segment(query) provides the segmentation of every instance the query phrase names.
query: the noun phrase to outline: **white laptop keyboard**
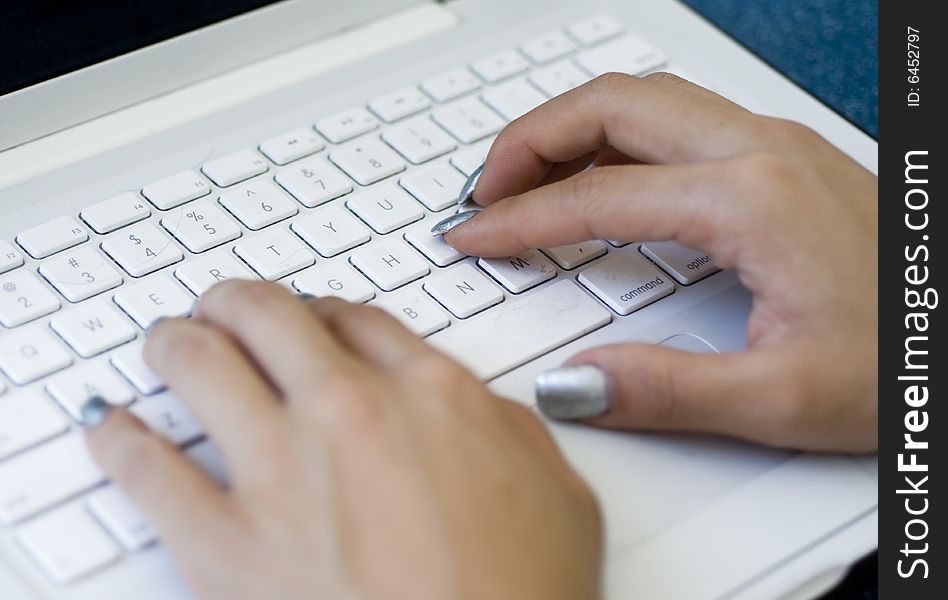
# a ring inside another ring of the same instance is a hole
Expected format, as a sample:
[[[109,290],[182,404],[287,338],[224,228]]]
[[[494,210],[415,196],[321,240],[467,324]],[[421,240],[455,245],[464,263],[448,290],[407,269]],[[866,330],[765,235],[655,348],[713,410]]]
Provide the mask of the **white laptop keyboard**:
[[[650,304],[718,270],[708,257],[670,243],[624,244],[595,241],[564,247],[529,251],[513,258],[488,260],[465,257],[428,233],[431,225],[451,213],[464,180],[483,160],[493,139],[506,123],[550,98],[609,70],[641,74],[664,66],[664,56],[606,16],[598,16],[369,101],[208,162],[199,170],[183,170],[156,181],[143,181],[140,193],[125,193],[25,231],[0,244],[0,534],[9,535],[54,583],[65,585],[121,562],[123,556],[157,542],[152,528],[89,459],[77,421],[81,404],[93,393],[132,410],[222,481],[226,478],[221,461],[196,422],[142,361],[143,330],[160,317],[188,315],[196,297],[224,278],[276,280],[300,292],[379,304],[412,329],[489,379]]]

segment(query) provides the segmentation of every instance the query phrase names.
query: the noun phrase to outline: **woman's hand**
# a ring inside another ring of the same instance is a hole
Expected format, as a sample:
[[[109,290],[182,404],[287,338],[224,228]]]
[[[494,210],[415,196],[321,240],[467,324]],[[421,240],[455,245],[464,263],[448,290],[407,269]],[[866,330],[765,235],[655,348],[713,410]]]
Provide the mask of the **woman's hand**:
[[[473,198],[487,209],[444,236],[457,249],[475,256],[504,257],[524,250],[598,239],[627,241],[672,240],[710,253],[721,267],[735,269],[754,297],[746,353],[701,355],[639,344],[616,345],[582,352],[568,362],[599,366],[611,384],[611,408],[588,423],[616,428],[709,431],[778,446],[818,450],[873,451],[877,446],[877,179],[803,125],[754,115],[706,90],[666,73],[640,78],[610,73],[557,98],[510,124],[494,142]],[[577,388],[577,398],[589,392]]]
[[[468,372],[424,343],[379,309],[328,299],[303,302],[275,284],[226,281],[201,298],[194,319],[162,321],[150,334],[145,353],[147,362],[190,407],[224,455],[233,481],[229,490],[221,490],[205,474],[125,410],[115,410],[88,436],[92,453],[109,475],[147,515],[198,595],[205,598],[459,599],[478,598],[555,600],[598,597],[601,536],[598,510],[590,491],[565,462],[541,423],[527,409],[493,395]]]

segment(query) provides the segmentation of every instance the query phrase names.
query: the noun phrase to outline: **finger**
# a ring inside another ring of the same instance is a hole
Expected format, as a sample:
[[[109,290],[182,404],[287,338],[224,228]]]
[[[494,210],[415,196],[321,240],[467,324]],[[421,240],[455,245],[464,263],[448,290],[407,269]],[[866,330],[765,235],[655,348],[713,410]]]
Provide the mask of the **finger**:
[[[174,393],[188,405],[208,433],[237,468],[248,459],[255,460],[262,447],[266,447],[265,437],[273,430],[280,411],[277,396],[260,373],[257,367],[238,346],[234,339],[219,329],[196,320],[172,319],[161,323],[150,330],[144,353],[146,362],[160,375]]]
[[[626,241],[675,239],[685,245],[715,253],[716,262],[728,267],[736,248],[729,242],[741,231],[747,214],[751,211],[728,177],[729,167],[715,162],[673,166],[632,165],[619,167],[599,167],[576,175],[566,180],[511,197],[491,205],[471,219],[445,234],[445,241],[460,251],[473,256],[496,257],[512,256],[526,249],[551,247],[594,239]]]
[[[352,359],[324,324],[314,318],[303,302],[282,286],[270,283],[229,280],[216,285],[201,298],[196,311],[196,318],[212,324],[233,336],[260,367],[272,383],[289,397],[312,392],[313,382],[331,379],[352,363]]]
[[[352,304],[337,298],[322,298],[306,302],[307,306],[316,317],[325,322],[331,331],[356,355],[366,360],[374,366],[390,370],[400,370],[409,361],[435,351],[393,317],[376,307]]]
[[[103,422],[87,432],[87,442],[91,454],[107,476],[126,493],[132,502],[146,515],[164,543],[178,556],[194,552],[207,540],[213,539],[215,531],[226,522],[230,506],[224,492],[198,467],[166,440],[152,433],[140,420],[124,409],[113,409]]]
[[[571,365],[594,365],[606,373],[609,407],[603,415],[586,419],[585,423],[608,428],[716,433],[774,446],[813,450],[831,450],[870,451],[874,443],[858,433],[870,428],[852,427],[853,415],[838,402],[828,401],[816,391],[804,391],[808,378],[802,370],[795,369],[792,354],[778,351],[756,351],[728,354],[699,354],[642,344],[624,344],[597,348],[583,352],[567,361]]]
[[[475,191],[475,200],[484,206],[535,187],[547,176],[552,164],[569,162],[604,148],[613,148],[639,161],[650,163],[680,163],[719,158],[751,149],[754,119],[752,114],[720,97],[672,75],[652,76],[641,78],[618,74],[607,74],[551,100],[508,125],[494,142],[486,160],[485,168]]]

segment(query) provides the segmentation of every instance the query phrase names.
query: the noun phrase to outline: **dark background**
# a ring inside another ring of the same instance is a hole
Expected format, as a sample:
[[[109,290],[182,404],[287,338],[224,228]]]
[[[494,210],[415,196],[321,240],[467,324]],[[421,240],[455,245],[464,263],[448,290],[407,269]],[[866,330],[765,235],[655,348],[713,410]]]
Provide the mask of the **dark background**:
[[[681,0],[805,89],[870,135],[878,138],[878,2],[863,0]],[[843,584],[825,596],[823,600],[874,600],[878,598],[877,559],[873,553],[858,563]]]

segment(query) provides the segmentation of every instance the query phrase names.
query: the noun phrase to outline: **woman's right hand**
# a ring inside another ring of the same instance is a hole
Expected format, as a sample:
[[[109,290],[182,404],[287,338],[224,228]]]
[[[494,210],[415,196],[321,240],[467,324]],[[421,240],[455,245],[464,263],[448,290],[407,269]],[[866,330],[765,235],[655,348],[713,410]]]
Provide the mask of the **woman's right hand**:
[[[694,354],[642,344],[624,344],[587,350],[572,358],[570,364],[592,364],[605,372],[612,389],[608,412],[585,421],[602,427],[716,432],[785,448],[869,452],[877,448],[877,179],[811,130],[797,123],[755,115],[707,90],[665,73],[639,78],[610,73],[549,102],[507,126],[494,143],[473,197],[487,209],[444,236],[453,247],[472,255],[502,258],[530,248],[548,247],[594,239],[633,241],[670,239],[711,253],[720,267],[735,269],[753,296],[746,352],[716,355]]]

